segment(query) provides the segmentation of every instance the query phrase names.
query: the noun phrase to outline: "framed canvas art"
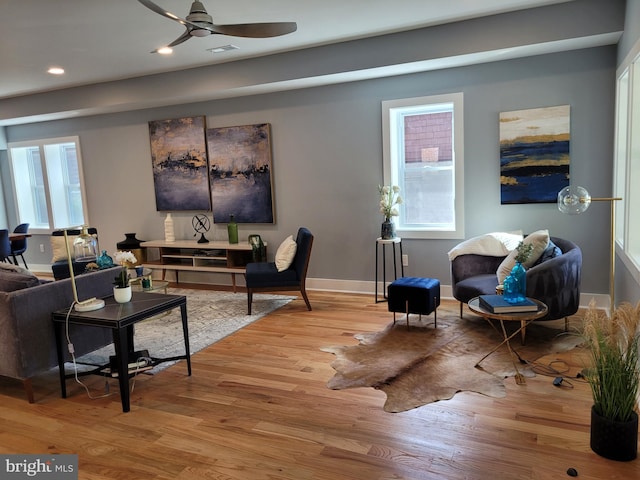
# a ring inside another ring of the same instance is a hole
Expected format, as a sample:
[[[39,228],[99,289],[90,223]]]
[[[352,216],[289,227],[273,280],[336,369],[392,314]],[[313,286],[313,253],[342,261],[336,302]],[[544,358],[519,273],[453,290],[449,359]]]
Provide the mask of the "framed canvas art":
[[[558,191],[569,185],[570,153],[570,105],[557,106],[500,113],[500,170],[501,204],[544,203],[556,203]]]
[[[260,124],[206,129],[206,135],[209,158],[209,173],[211,189],[211,198],[214,223],[228,223],[232,214],[237,223],[275,223],[273,208],[271,131],[270,124]]]
[[[156,202],[157,211],[166,211],[211,210],[205,135],[205,116],[199,116],[149,122],[152,164]]]

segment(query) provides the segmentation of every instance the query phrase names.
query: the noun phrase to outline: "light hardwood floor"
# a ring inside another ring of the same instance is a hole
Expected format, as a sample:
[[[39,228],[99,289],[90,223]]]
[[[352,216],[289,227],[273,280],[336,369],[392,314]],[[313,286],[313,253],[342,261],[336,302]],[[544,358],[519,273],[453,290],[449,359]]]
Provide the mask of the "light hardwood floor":
[[[356,344],[353,333],[380,330],[393,319],[384,303],[375,304],[372,295],[309,292],[314,311],[308,312],[301,298],[193,356],[193,376],[187,378],[183,361],[153,377],[143,376],[135,382],[130,413],[122,413],[116,382],[111,383],[115,396],[91,400],[80,386],[69,384],[69,399],[60,399],[56,374],[34,379],[36,404],[27,404],[19,381],[0,379],[0,451],[4,453],[78,453],[80,479],[167,480],[229,479],[268,480],[515,479],[564,479],[568,468],[574,467],[582,480],[640,478],[640,459],[622,464],[600,458],[589,449],[590,392],[587,385],[575,381],[573,389],[552,386],[552,378],[540,375],[521,386],[507,379],[507,398],[495,399],[464,392],[453,398],[402,413],[383,412],[384,393],[370,388],[332,391],[325,384],[333,376],[332,355],[319,350],[326,345]],[[574,375],[583,365],[579,352],[562,355]],[[103,380],[94,376],[88,382],[94,395],[103,394]],[[445,301],[442,307],[457,313],[457,303]]]

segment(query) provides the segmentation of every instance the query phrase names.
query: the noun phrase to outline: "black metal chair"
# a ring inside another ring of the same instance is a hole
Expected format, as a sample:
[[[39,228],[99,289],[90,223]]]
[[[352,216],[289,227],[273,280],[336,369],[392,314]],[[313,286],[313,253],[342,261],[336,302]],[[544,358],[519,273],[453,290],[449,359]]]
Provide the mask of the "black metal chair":
[[[11,255],[12,255],[14,264],[18,266],[17,255],[21,257],[26,269],[29,269],[23,256],[23,254],[27,248],[27,239],[23,237],[23,239],[10,240],[11,250]],[[15,228],[13,233],[17,233],[24,234],[28,233],[29,223],[24,223],[19,225]]]
[[[309,312],[312,310],[305,288],[306,278],[314,236],[307,228],[301,227],[298,231],[296,241],[297,246],[295,256],[290,267],[282,271],[278,271],[274,262],[249,263],[246,267],[246,281],[248,300],[248,314],[251,314],[252,301],[254,292],[265,292],[289,290],[300,290]]]
[[[0,229],[0,261],[5,262],[12,263],[10,259],[11,255],[11,246],[9,238],[9,231],[6,229]]]

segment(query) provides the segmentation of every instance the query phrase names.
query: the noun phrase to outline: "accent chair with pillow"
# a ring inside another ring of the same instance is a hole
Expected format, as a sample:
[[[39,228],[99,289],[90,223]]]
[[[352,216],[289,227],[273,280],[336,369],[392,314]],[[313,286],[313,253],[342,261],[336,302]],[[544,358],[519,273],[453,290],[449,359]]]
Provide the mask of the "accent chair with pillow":
[[[250,316],[254,292],[264,292],[294,290],[300,290],[309,312],[312,310],[305,288],[306,278],[314,236],[307,228],[302,227],[298,230],[295,242],[292,236],[287,237],[277,249],[274,262],[254,262],[247,264],[245,276],[248,300],[248,313]]]
[[[580,303],[580,291],[582,256],[580,248],[570,241],[556,237],[545,237],[545,230],[532,233],[529,242],[534,242],[534,253],[530,257],[530,262],[526,272],[527,296],[544,302],[550,311],[541,320],[552,320],[565,318],[576,313]],[[452,286],[453,295],[460,303],[460,317],[462,317],[463,305],[473,298],[479,295],[496,293],[496,288],[510,271],[511,261],[515,262],[515,252],[502,255],[482,254],[472,253],[473,249],[462,250],[454,248],[449,254],[451,262]],[[546,245],[541,251],[541,245]],[[526,236],[523,241],[528,241]]]

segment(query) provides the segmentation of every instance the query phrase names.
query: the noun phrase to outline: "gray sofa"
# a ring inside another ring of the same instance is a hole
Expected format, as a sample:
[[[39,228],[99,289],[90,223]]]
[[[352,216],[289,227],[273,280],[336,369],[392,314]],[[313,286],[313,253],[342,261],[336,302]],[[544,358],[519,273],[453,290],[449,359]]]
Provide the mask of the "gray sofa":
[[[56,281],[42,282],[32,275],[16,272],[10,272],[3,268],[0,272],[0,375],[22,380],[30,403],[34,401],[31,378],[58,366],[51,315],[53,311],[72,306],[73,296],[70,279]],[[105,297],[112,294],[113,282],[118,268],[89,273],[76,277],[76,281],[79,299],[84,300],[91,297]],[[111,343],[112,339],[110,330],[90,327],[72,327],[70,333],[76,356],[80,356]]]
[[[527,296],[538,299],[547,304],[549,310],[547,315],[539,320],[552,320],[565,318],[576,313],[580,304],[580,289],[582,258],[581,250],[577,245],[570,241],[556,237],[549,238],[562,253],[548,259],[528,269],[526,273],[526,284]],[[495,293],[498,282],[496,271],[505,256],[493,256],[469,254],[456,257],[451,263],[452,285],[453,296],[460,302],[460,314],[462,318],[462,307],[470,300],[479,295]]]

